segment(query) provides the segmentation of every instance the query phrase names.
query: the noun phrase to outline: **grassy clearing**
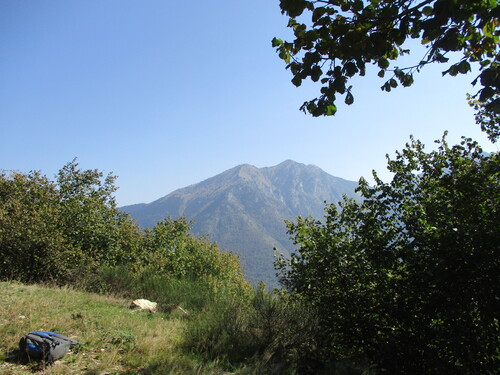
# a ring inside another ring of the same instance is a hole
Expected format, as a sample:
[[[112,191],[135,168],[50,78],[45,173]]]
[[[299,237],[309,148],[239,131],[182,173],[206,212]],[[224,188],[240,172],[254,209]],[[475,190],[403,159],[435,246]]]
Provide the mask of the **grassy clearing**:
[[[225,373],[219,367],[217,361],[207,362],[182,349],[184,333],[188,324],[188,318],[175,314],[151,314],[147,312],[132,313],[128,308],[129,300],[91,294],[67,288],[57,288],[34,285],[26,285],[14,282],[1,282],[0,293],[2,297],[2,307],[0,311],[0,373],[8,375],[30,374],[39,371],[45,374],[81,374],[88,375],[111,374],[217,374]],[[18,359],[17,345],[23,334],[35,330],[49,330],[74,338],[83,345],[46,369],[35,363],[21,363]]]

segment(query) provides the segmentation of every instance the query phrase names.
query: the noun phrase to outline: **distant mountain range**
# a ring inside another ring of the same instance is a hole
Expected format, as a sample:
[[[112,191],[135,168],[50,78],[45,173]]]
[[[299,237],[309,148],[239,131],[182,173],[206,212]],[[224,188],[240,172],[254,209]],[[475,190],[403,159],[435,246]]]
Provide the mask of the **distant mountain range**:
[[[298,216],[312,216],[319,219],[323,218],[325,202],[336,203],[342,200],[342,195],[355,196],[356,182],[332,176],[313,165],[306,165],[288,160],[273,167],[258,168],[249,164],[240,165],[199,183],[175,191],[149,204],[137,204],[119,208],[131,215],[141,227],[151,228],[159,221],[169,216],[175,218],[183,216],[194,222],[192,232],[198,235],[207,235],[221,247],[240,254],[246,273],[252,281],[262,280],[269,284],[275,284],[273,247],[288,256],[295,248],[286,231],[285,220],[294,220]]]

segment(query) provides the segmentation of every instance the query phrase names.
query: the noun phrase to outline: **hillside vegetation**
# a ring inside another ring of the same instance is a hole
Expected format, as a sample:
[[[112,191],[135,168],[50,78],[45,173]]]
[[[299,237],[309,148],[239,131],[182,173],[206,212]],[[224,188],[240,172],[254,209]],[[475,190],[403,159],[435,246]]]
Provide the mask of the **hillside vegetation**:
[[[5,368],[23,372],[23,365],[14,350],[22,334],[39,329],[52,330],[88,343],[81,349],[85,356],[80,358],[85,369],[77,363],[75,373],[100,374],[101,368],[116,373],[136,373],[140,368],[144,374],[185,373],[212,373],[256,371],[261,366],[272,368],[275,364],[293,360],[299,356],[287,351],[279,341],[293,327],[308,321],[297,301],[281,302],[262,287],[254,291],[245,279],[237,256],[219,249],[216,244],[190,233],[190,224],[184,218],[160,220],[152,229],[140,230],[128,216],[117,209],[113,195],[115,189],[113,176],[104,176],[98,170],[80,170],[77,163],[73,161],[61,169],[55,182],[38,172],[29,173],[5,172],[0,175],[0,278],[5,281],[22,282],[26,284],[2,284],[11,299],[2,321],[6,325],[4,345]],[[165,314],[169,323],[158,332],[146,327],[147,334],[154,338],[165,330],[173,330],[166,340],[152,345],[151,352],[142,352],[142,333],[136,329],[137,321],[119,322],[127,316],[124,300],[113,300],[110,306],[94,295],[90,297],[73,289],[122,298],[145,298],[158,302],[160,314]],[[122,355],[120,345],[111,347],[109,355],[115,359],[105,359],[107,354],[99,354],[96,364],[93,352],[110,343],[106,340],[135,347],[126,355]],[[303,344],[301,338],[293,332],[289,346],[295,350]],[[32,284],[71,287],[62,290],[39,288]],[[30,317],[18,327],[18,316]],[[179,307],[188,312],[187,316],[179,313]],[[116,330],[116,336],[103,337]],[[60,298],[69,303],[63,306]],[[56,366],[49,371],[59,371]]]
[[[26,174],[12,172],[0,174],[0,263],[1,293],[5,298],[0,314],[1,370],[12,375],[41,370],[46,373],[121,374],[409,374],[496,374],[500,365],[499,340],[499,255],[500,154],[485,155],[477,143],[465,138],[460,145],[450,147],[443,136],[436,151],[426,152],[422,143],[413,140],[387,164],[394,177],[386,184],[374,174],[375,186],[360,181],[361,202],[345,197],[343,203],[326,205],[325,220],[299,217],[287,224],[298,250],[290,258],[282,257],[275,262],[285,289],[268,291],[263,284],[253,290],[244,277],[237,255],[220,250],[216,244],[190,233],[190,224],[184,219],[162,219],[151,229],[140,230],[128,216],[117,209],[113,196],[114,176],[103,177],[99,171],[81,171],[73,161],[63,168],[54,182],[37,172]],[[51,367],[23,362],[15,346],[23,333],[40,329],[57,331],[83,342],[82,348]],[[128,300],[142,297],[159,303],[159,315],[131,314],[126,308]]]
[[[0,282],[0,290],[5,307],[0,314],[0,373],[14,375],[41,372],[48,374],[214,374],[296,373],[290,364],[298,360],[301,347],[307,354],[310,343],[301,335],[309,332],[312,312],[291,301],[280,301],[261,288],[243,298],[232,295],[226,291],[208,291],[197,281],[131,280],[120,270],[119,274],[109,274],[103,277],[110,283],[105,295],[86,292],[67,287],[22,284],[17,282]],[[54,331],[76,339],[81,345],[51,366],[38,362],[27,362],[18,349],[18,342],[24,334],[34,330]],[[158,313],[129,310],[131,299],[145,295],[154,297],[159,303]],[[129,294],[130,298],[116,297]]]

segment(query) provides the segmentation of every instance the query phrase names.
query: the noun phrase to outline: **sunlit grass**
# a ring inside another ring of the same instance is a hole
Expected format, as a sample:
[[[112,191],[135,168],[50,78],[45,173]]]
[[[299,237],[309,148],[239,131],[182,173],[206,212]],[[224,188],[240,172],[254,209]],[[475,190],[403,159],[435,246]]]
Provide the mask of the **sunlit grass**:
[[[180,348],[182,343],[187,320],[181,317],[159,313],[133,312],[128,309],[129,300],[91,294],[67,288],[58,288],[19,284],[14,282],[2,282],[0,286],[0,295],[2,295],[2,308],[0,312],[0,374],[28,374],[35,370],[43,370],[43,374],[99,374],[104,373],[117,374],[136,373],[141,370],[143,374],[163,373],[166,368],[171,374],[209,373],[214,364],[204,364],[196,356],[183,352]],[[34,330],[47,330],[57,332],[78,340],[82,345],[48,368],[37,368],[38,364],[24,364],[17,361],[15,356],[19,340],[24,334]]]
[[[168,374],[198,375],[235,374],[295,374],[298,361],[314,348],[315,327],[311,312],[300,305],[283,300],[261,288],[241,294],[222,288],[212,289],[202,282],[191,280],[174,280],[167,278],[141,278],[125,289],[109,284],[104,296],[66,287],[54,287],[7,282],[0,283],[0,294],[3,298],[3,305],[0,311],[0,374],[15,375],[38,373],[53,375],[58,374],[108,375],[123,374],[159,375]],[[18,342],[23,335],[34,330],[54,331],[77,340],[81,345],[51,366],[45,368],[37,363],[24,363],[19,358]],[[159,313],[135,312],[129,309],[130,300],[142,297],[159,302]],[[178,309],[179,305],[188,310],[187,314]],[[127,299],[115,297],[119,295],[127,295]]]

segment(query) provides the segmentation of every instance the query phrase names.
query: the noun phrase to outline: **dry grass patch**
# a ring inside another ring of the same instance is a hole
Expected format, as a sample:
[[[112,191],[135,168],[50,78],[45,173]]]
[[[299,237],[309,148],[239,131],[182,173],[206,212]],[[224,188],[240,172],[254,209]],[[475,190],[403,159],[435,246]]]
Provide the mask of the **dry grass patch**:
[[[34,285],[25,285],[13,282],[2,282],[0,286],[0,293],[2,297],[0,313],[0,373],[16,375],[41,371],[45,374],[112,374],[155,373],[154,369],[168,361],[184,363],[192,363],[188,366],[198,366],[179,349],[187,322],[182,319],[144,312],[133,313],[128,309],[129,301],[122,299],[91,294],[67,288],[57,288]],[[16,357],[17,346],[20,339],[24,334],[34,330],[45,330],[57,332],[78,340],[82,345],[48,368],[44,368],[37,364],[22,364]]]

